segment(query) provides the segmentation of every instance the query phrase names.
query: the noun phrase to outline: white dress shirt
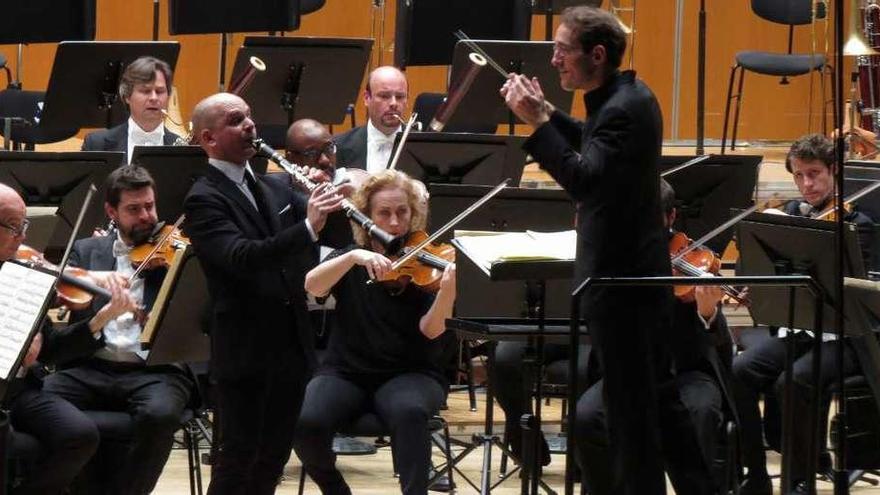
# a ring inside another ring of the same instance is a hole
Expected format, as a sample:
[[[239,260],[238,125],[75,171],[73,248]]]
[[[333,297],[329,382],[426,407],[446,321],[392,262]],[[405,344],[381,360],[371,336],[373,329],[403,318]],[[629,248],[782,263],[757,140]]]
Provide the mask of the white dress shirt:
[[[104,338],[104,347],[95,352],[95,356],[102,359],[120,362],[144,362],[149,352],[141,349],[140,339],[142,327],[133,313],[127,312],[108,322],[101,331]],[[114,242],[113,253],[116,260],[116,267],[115,272],[127,278],[133,274],[135,269],[132,265],[128,255],[130,249],[118,235]],[[132,282],[129,291],[132,297],[139,305],[143,303],[144,289],[144,279],[139,277]]]
[[[367,163],[366,167],[367,172],[372,173],[386,169],[392,153],[393,145],[396,133],[400,130],[400,126],[388,136],[374,126],[371,120],[368,120],[367,127]]]
[[[157,128],[149,132],[145,131],[129,116],[128,123],[127,150],[127,159],[130,164],[134,147],[139,145],[142,146],[159,146],[163,145],[165,132],[164,124],[160,124]]]

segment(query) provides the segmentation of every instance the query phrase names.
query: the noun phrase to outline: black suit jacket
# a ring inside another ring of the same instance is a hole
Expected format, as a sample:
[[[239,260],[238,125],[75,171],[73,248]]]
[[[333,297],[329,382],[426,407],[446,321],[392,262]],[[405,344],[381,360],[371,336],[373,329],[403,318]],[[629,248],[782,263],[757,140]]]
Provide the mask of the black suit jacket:
[[[577,202],[577,220],[578,238],[576,276],[578,282],[589,276],[626,276],[669,275],[670,261],[660,205],[658,167],[661,154],[662,120],[659,106],[651,90],[636,78],[634,72],[629,71],[614,75],[601,87],[584,95],[589,117],[583,124],[560,112],[554,112],[549,122],[539,127],[523,146]]]
[[[257,182],[270,214],[269,222],[255,209],[233,182],[213,166],[207,166],[207,173],[196,181],[185,199],[184,208],[187,216],[185,228],[204,270],[212,299],[212,371],[219,379],[240,379],[265,377],[266,373],[279,374],[301,373],[314,365],[313,338],[309,324],[304,287],[304,274],[317,262],[317,249],[304,223],[306,207],[304,198],[293,191],[282,177],[257,176]]]
[[[126,164],[128,161],[127,151],[128,143],[128,119],[121,124],[111,128],[92,132],[86,135],[82,147],[82,151],[117,151],[126,153]],[[163,144],[167,146],[173,145],[179,136],[166,128],[163,139]]]
[[[359,126],[334,137],[333,140],[337,147],[337,166],[342,167],[366,170],[367,162],[367,126]]]

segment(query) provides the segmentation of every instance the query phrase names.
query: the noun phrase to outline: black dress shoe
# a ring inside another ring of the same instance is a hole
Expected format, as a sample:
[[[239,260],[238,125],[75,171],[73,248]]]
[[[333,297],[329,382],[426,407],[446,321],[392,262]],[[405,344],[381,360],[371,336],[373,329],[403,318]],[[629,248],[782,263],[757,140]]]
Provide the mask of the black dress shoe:
[[[740,495],[772,495],[773,491],[770,479],[766,474],[761,475],[757,474],[752,476],[748,476],[740,486]]]

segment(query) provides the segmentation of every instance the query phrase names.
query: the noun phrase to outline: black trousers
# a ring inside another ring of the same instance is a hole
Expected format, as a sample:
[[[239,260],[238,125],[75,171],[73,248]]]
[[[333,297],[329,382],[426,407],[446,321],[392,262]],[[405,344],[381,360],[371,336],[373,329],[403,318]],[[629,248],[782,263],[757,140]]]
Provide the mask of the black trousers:
[[[505,413],[505,441],[512,446],[514,453],[519,453],[521,446],[521,432],[520,419],[522,415],[532,412],[532,395],[534,387],[534,376],[532,371],[524,366],[524,354],[527,346],[526,342],[516,341],[502,341],[495,346],[494,366],[489,370],[489,376],[497,402]],[[547,365],[560,360],[569,360],[569,345],[547,343],[544,347],[543,362]],[[579,383],[582,389],[586,389],[586,384],[589,354],[589,347],[583,345],[579,353]]]
[[[295,450],[306,471],[319,487],[324,495],[346,495],[352,493],[335,465],[336,457],[332,449],[333,434],[366,412],[375,412],[390,429],[396,466],[399,472],[402,493],[406,495],[423,495],[427,493],[428,472],[430,468],[430,437],[427,428],[428,421],[439,409],[445,398],[446,391],[436,379],[420,373],[404,373],[378,384],[360,384],[336,376],[320,375],[313,378],[308,385],[297,428]]]
[[[238,380],[222,379],[217,382],[218,431],[219,445],[216,462],[213,467],[211,483],[208,490],[208,495],[256,495],[273,494],[292,449],[295,426],[308,376],[304,365],[300,372],[279,374],[267,373],[263,376]]]
[[[120,459],[119,468],[106,474],[109,478],[106,483],[108,493],[119,494],[147,494],[152,491],[163,469],[173,443],[173,434],[180,426],[181,415],[189,400],[193,384],[184,371],[171,366],[141,367],[104,362],[94,359],[81,366],[60,371],[46,378],[44,386],[45,391],[64,398],[81,410],[112,411],[129,412],[133,421],[133,435],[129,442],[124,459]]]
[[[89,460],[97,449],[99,437],[95,424],[85,414],[63,398],[37,389],[28,388],[24,390],[14,398],[10,406],[10,412],[13,429],[36,437],[47,454],[30,467],[28,475],[19,486],[12,491],[12,495],[48,495],[64,493],[66,488]]]
[[[818,383],[822,396],[820,424],[820,435],[814,453],[807,452],[807,438],[817,410],[811,399],[813,383],[812,371],[813,359],[813,339],[803,332],[782,339],[770,338],[760,341],[734,358],[733,366],[735,399],[740,419],[741,443],[743,462],[751,475],[766,475],[766,459],[763,440],[761,416],[758,403],[760,394],[773,394],[781,401],[784,396],[784,376],[786,339],[794,339],[793,391],[792,395],[797,418],[794,423],[792,451],[785,454],[792,456],[792,468],[791,479],[796,482],[805,480],[810,455],[817,456],[823,441],[829,401],[828,386],[839,377],[836,356],[839,343],[835,341],[823,342],[821,348],[821,365]],[[856,358],[850,344],[846,342],[844,346],[844,376],[855,375],[859,369]]]
[[[608,448],[607,418],[603,400],[603,381],[599,380],[583,394],[577,403],[577,424],[575,429],[577,457],[583,476],[582,485],[584,492],[593,495],[613,494]],[[702,370],[678,374],[674,380],[682,401],[689,414],[690,423],[683,416],[670,416],[680,424],[661,426],[671,433],[664,435],[664,444],[674,441],[679,431],[695,428],[704,464],[710,466],[714,459],[718,435],[723,417],[723,399],[721,391],[713,378]],[[670,476],[677,494],[697,493],[703,490],[704,481],[694,482],[688,479],[688,472],[680,473],[675,470],[682,462],[669,464]],[[669,455],[668,448],[663,449]]]
[[[681,402],[671,374],[671,350],[669,346],[672,329],[672,293],[666,289],[609,289],[596,290],[584,308],[585,322],[592,339],[594,353],[604,380],[604,404],[607,414],[611,484],[610,493],[617,495],[642,495],[665,494],[664,465],[668,467],[670,476],[679,476],[676,486],[693,488],[679,493],[712,493],[710,469],[702,460],[695,430],[690,423],[687,410]]]

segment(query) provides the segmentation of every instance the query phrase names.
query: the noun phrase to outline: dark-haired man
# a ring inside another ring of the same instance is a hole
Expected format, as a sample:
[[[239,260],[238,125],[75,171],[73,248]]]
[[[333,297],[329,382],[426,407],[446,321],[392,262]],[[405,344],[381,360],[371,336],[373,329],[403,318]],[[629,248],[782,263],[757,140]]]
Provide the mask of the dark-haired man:
[[[734,358],[733,369],[735,378],[737,407],[740,414],[743,463],[749,472],[740,492],[745,495],[769,495],[773,491],[766,468],[761,417],[758,404],[759,394],[765,393],[783,398],[786,340],[793,339],[795,352],[792,378],[794,407],[798,415],[792,434],[793,448],[786,454],[792,457],[791,481],[796,493],[806,493],[806,472],[811,456],[818,456],[818,450],[811,453],[806,444],[816,409],[811,400],[813,381],[813,342],[811,332],[783,329],[778,330],[778,338],[769,338],[758,342]],[[835,160],[833,142],[818,133],[802,137],[793,143],[786,157],[786,168],[791,174],[803,199],[790,201],[783,206],[783,212],[793,216],[814,217],[833,205]],[[838,378],[837,356],[839,343],[832,334],[822,334],[821,366],[818,382],[824,401],[828,400],[827,387]],[[859,226],[863,257],[868,267],[872,258],[871,237],[874,223],[863,213],[851,211],[843,219]],[[848,376],[857,373],[859,368],[851,345],[847,340],[844,345],[844,374]],[[827,404],[823,404],[823,426],[827,418]]]
[[[148,351],[141,350],[140,339],[142,324],[135,312],[128,311],[112,317],[105,317],[97,304],[83,311],[71,313],[71,322],[92,317],[94,336],[90,351],[46,379],[45,390],[63,397],[83,410],[104,410],[128,412],[133,420],[132,436],[123,459],[119,459],[120,469],[100,474],[110,494],[146,494],[152,491],[163,469],[173,442],[173,433],[179,428],[181,415],[190,398],[193,382],[183,367],[169,365],[147,366],[145,362]],[[71,265],[95,271],[113,272],[119,280],[127,280],[136,270],[129,258],[131,248],[146,241],[156,229],[158,223],[153,179],[145,169],[130,165],[115,169],[105,181],[105,212],[118,229],[106,236],[78,240],[74,245],[70,259]],[[148,312],[152,306],[166,271],[165,267],[156,266],[129,283],[132,298]]]
[[[165,128],[163,110],[167,110],[173,75],[170,66],[164,61],[146,55],[136,59],[127,65],[121,77],[118,90],[119,95],[128,107],[131,114],[126,122],[109,129],[97,131],[86,135],[82,148],[85,151],[120,151],[126,153],[126,164],[130,161],[134,145],[172,145],[178,139],[178,135]]]
[[[575,276],[577,283],[591,277],[651,276],[670,275],[670,261],[660,202],[658,167],[662,138],[662,118],[657,100],[649,88],[631,72],[618,70],[626,47],[626,36],[616,18],[605,11],[590,7],[567,8],[555,33],[552,63],[559,73],[562,87],[568,91],[583,90],[589,119],[582,123],[557,110],[545,100],[538,80],[511,73],[500,91],[510,109],[534,130],[524,147],[577,202],[578,242]],[[671,291],[667,288],[638,288],[599,287],[588,290],[583,301],[583,314],[603,373],[610,445],[611,491],[617,494],[657,494],[665,492],[664,455],[667,464],[681,461],[684,455],[699,456],[699,447],[694,432],[678,432],[678,438],[661,453],[659,422],[674,410],[685,413],[669,376],[670,351],[667,340],[671,316]],[[692,475],[693,480],[708,479],[703,472]],[[660,411],[661,394],[672,394],[663,400],[664,410]],[[694,492],[708,492],[712,488],[704,485]]]

